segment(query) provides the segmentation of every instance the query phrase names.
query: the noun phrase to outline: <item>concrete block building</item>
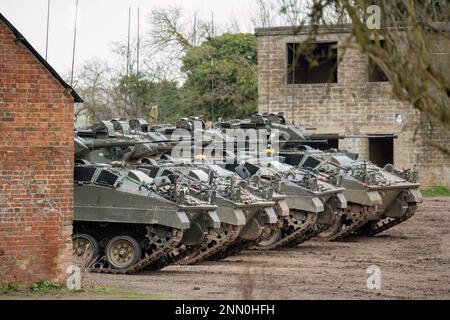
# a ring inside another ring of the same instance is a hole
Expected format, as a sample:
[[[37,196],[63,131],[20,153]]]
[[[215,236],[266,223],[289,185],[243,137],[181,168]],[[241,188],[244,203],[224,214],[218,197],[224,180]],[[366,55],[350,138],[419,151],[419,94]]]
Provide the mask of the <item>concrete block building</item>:
[[[420,173],[420,179],[423,185],[443,185],[450,186],[450,158],[437,150],[424,144],[421,135],[415,133],[421,116],[412,106],[400,101],[392,94],[391,85],[382,72],[360,50],[347,48],[344,55],[341,46],[351,33],[351,25],[340,25],[333,28],[320,28],[315,40],[314,55],[326,57],[321,64],[312,70],[307,67],[308,60],[300,56],[296,57],[294,67],[292,63],[297,47],[309,39],[309,33],[300,31],[297,27],[286,27],[264,28],[256,30],[258,54],[258,85],[259,95],[258,106],[259,112],[283,112],[287,120],[292,121],[314,133],[346,135],[352,137],[331,142],[333,146],[359,153],[362,158],[369,159],[381,166],[391,163],[400,168],[417,165]],[[450,41],[431,37],[427,40],[431,49],[432,59],[443,70],[447,70],[450,79]],[[435,128],[431,139],[450,148],[449,134],[442,129]]]
[[[0,14],[0,282],[28,283],[41,279],[61,281],[65,276],[66,269],[72,261],[73,181],[73,128],[74,118],[73,109],[74,103],[83,101],[4,16]]]

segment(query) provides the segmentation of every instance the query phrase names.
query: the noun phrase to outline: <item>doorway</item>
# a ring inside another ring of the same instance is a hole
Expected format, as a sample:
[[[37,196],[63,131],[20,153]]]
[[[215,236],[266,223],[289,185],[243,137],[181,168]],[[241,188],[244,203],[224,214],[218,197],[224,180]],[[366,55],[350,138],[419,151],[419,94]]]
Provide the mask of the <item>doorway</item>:
[[[378,166],[382,168],[387,164],[393,164],[394,159],[393,158],[393,137],[370,137],[369,140],[369,160]]]

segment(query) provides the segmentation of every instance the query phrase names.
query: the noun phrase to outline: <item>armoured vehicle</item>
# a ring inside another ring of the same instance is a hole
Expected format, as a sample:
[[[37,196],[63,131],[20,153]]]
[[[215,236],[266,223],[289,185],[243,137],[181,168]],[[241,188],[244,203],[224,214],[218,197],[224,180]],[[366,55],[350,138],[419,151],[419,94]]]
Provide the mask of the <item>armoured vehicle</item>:
[[[206,258],[215,259],[222,259],[256,242],[263,237],[268,230],[276,226],[278,219],[277,215],[287,215],[287,207],[280,197],[276,205],[272,200],[270,191],[265,193],[265,198],[258,196],[254,193],[249,192],[248,186],[242,179],[216,165],[200,164],[194,164],[172,159],[172,161],[160,161],[157,166],[147,165],[136,166],[140,170],[148,170],[149,177],[158,177],[162,172],[169,171],[178,176],[184,177],[191,187],[197,189],[213,189],[216,193],[217,213],[222,223],[222,228],[211,236],[211,241],[203,248],[199,249],[197,253],[193,252],[190,256],[178,263],[182,264],[193,264]]]
[[[286,201],[290,210],[289,215],[279,218],[278,228],[273,228],[265,238],[259,242],[259,248],[275,248],[285,246],[295,246],[319,233],[339,219],[346,207],[346,201],[343,195],[344,188],[327,183],[315,174],[303,169],[298,169],[279,162],[273,157],[266,157],[254,150],[247,144],[240,144],[244,149],[223,150],[234,154],[229,159],[235,157],[234,163],[222,164],[224,168],[238,173],[242,179],[246,179],[248,185],[253,186],[255,190],[269,184],[272,189],[281,192],[279,185],[283,185],[283,192],[286,192]],[[237,142],[233,137],[227,135],[228,131],[222,131],[215,129],[206,129],[203,122],[199,118],[191,117],[181,119],[177,124],[177,128],[182,128],[192,133],[196,130],[203,131],[206,141],[210,143],[232,139]],[[223,122],[219,122],[221,129],[267,129],[268,120],[258,122],[256,116],[249,122],[244,121],[245,125],[227,124]],[[214,156],[210,159],[215,159],[218,164],[225,159]],[[297,134],[298,141],[306,141],[306,137]],[[244,159],[245,164],[238,164]],[[259,124],[252,125],[255,121]],[[271,132],[269,127],[267,134]]]
[[[341,238],[353,232],[360,235],[374,235],[394,226],[410,218],[416,211],[417,203],[421,202],[422,198],[417,181],[417,171],[413,169],[398,172],[391,165],[383,169],[367,161],[352,159],[346,152],[333,151],[325,152],[306,148],[302,151],[293,153],[282,153],[286,158],[286,162],[318,173],[333,181],[341,178],[345,191],[345,195],[349,203],[349,207],[345,215],[331,228],[322,235],[326,238]]]
[[[346,207],[346,201],[343,195],[344,188],[336,187],[319,179],[317,175],[302,169],[297,169],[281,163],[270,157],[263,159],[263,155],[250,149],[249,145],[243,144],[244,149],[223,150],[227,153],[232,153],[227,160],[233,159],[235,163],[224,163],[224,158],[216,155],[209,158],[226,169],[236,173],[247,182],[247,186],[255,190],[265,187],[278,191],[278,197],[280,192],[286,192],[287,196],[286,201],[282,200],[283,206],[287,203],[290,210],[288,215],[279,216],[278,226],[272,228],[265,233],[264,240],[260,239],[258,248],[265,249],[297,245],[309,239],[334,223]],[[204,140],[210,143],[232,139],[236,142],[236,139],[219,130],[211,129],[206,129],[204,124],[198,117],[182,118],[177,124],[177,128],[182,128],[192,133],[202,131]],[[209,164],[207,168],[211,168],[216,165]],[[239,164],[244,158],[245,164]],[[233,126],[222,126],[227,129]],[[281,184],[285,190],[280,190]],[[241,157],[246,154],[246,158]]]
[[[121,161],[126,167],[141,171],[154,180],[167,175],[175,177],[178,182],[183,181],[190,194],[195,197],[201,197],[210,193],[218,194],[215,200],[219,206],[217,213],[220,221],[222,222],[220,228],[216,228],[208,230],[204,243],[200,246],[191,249],[179,263],[188,264],[193,264],[203,260],[230,244],[239,236],[250,240],[254,236],[255,231],[247,221],[252,221],[252,217],[257,215],[259,208],[264,212],[263,216],[269,219],[275,220],[271,202],[259,200],[250,196],[242,197],[246,201],[241,201],[234,197],[238,192],[226,195],[224,195],[218,184],[211,185],[207,183],[208,178],[205,179],[203,171],[191,166],[174,166],[169,163],[164,163],[164,159],[156,165],[146,162],[129,162],[119,156],[124,154],[123,149],[134,143],[145,143],[145,141],[140,141],[130,140],[122,141],[115,138],[107,139],[91,139],[86,141],[78,137],[77,139],[90,146],[79,152],[84,154],[82,158],[90,158],[88,154],[98,149],[103,151],[95,154],[95,159],[103,163],[107,163]],[[221,192],[216,192],[216,187]],[[235,187],[240,188],[236,183]],[[116,156],[111,157],[112,153]],[[83,145],[79,142],[79,146]],[[116,151],[112,151],[115,147]],[[194,180],[198,180],[196,184]]]
[[[131,129],[127,121],[115,120],[110,121],[102,121],[95,123],[89,130],[79,130],[76,135],[86,141],[103,139],[104,141],[118,139],[138,142],[135,144],[130,143],[125,147],[119,145],[115,147],[107,146],[104,148],[96,148],[87,154],[85,154],[86,160],[93,162],[104,162],[106,157],[110,161],[126,161],[131,162],[139,160],[142,161],[149,161],[154,156],[171,150],[174,144],[179,142],[169,140],[164,136],[156,132],[145,132]],[[146,126],[141,119],[142,127]]]
[[[81,138],[75,136],[75,151],[76,165],[74,171],[75,190],[74,231],[73,240],[75,257],[78,262],[89,263],[98,256],[93,263],[93,270],[114,273],[128,273],[144,269],[148,270],[161,268],[182,258],[208,242],[207,235],[221,228],[221,223],[217,215],[214,203],[215,194],[213,190],[198,190],[194,196],[189,186],[168,172],[152,179],[141,171],[119,165],[93,164],[84,159],[91,151],[106,148],[126,147],[135,142],[119,140],[107,140],[85,141]]]
[[[422,201],[417,180],[417,171],[412,168],[401,172],[394,169],[391,164],[382,169],[367,161],[356,161],[357,155],[348,152],[335,150],[324,151],[313,149],[312,146],[325,146],[327,141],[317,140],[295,124],[288,124],[281,113],[275,114],[256,114],[250,119],[243,121],[232,121],[232,126],[276,129],[271,134],[271,139],[276,139],[279,143],[281,150],[279,154],[287,163],[313,172],[329,182],[336,185],[341,181],[345,190],[344,195],[348,202],[346,211],[333,227],[321,234],[326,239],[341,239],[353,233],[368,235],[374,235],[402,222],[411,217],[415,212],[417,203]]]
[[[317,175],[311,172],[284,164],[271,157],[263,157],[259,154],[259,157],[247,157],[245,162],[238,165],[226,164],[226,168],[236,171],[243,177],[247,178],[250,185],[255,180],[257,186],[265,184],[271,185],[286,196],[286,202],[289,208],[289,215],[285,216],[280,222],[279,228],[272,230],[271,234],[257,244],[259,249],[268,249],[282,247],[293,247],[317,235],[331,226],[339,219],[347,206],[342,187],[336,187],[324,181]]]

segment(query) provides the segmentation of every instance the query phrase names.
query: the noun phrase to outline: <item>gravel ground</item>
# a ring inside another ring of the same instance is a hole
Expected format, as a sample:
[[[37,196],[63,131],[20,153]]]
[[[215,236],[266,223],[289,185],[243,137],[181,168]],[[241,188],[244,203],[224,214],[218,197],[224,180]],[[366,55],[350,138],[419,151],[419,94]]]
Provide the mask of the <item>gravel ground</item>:
[[[117,288],[118,290],[158,296],[169,299],[372,299],[407,299],[411,298],[442,299],[450,299],[450,198],[433,198],[425,200],[411,219],[375,237],[355,237],[345,241],[333,242],[309,241],[293,249],[285,249],[266,252],[245,251],[240,254],[221,261],[204,262],[194,266],[171,266],[157,272],[125,275],[89,274],[89,280],[103,286]],[[381,271],[381,286],[379,290],[367,288],[368,266],[377,265]]]

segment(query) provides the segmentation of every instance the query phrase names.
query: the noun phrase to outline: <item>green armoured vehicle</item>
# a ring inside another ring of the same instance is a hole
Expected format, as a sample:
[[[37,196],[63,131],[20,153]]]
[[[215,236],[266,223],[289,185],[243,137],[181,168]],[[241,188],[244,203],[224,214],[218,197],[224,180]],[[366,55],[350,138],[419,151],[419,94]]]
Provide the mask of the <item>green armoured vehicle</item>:
[[[323,237],[333,239],[342,238],[354,232],[360,235],[374,235],[394,226],[408,219],[414,215],[418,203],[422,202],[422,198],[417,181],[417,172],[413,169],[400,172],[394,170],[391,165],[383,169],[367,161],[352,159],[347,153],[336,151],[325,152],[308,148],[302,151],[280,153],[289,164],[308,169],[326,177],[331,181],[342,178],[342,184],[345,189],[345,195],[349,203],[346,214],[327,232],[323,233]]]
[[[217,214],[222,223],[221,228],[211,235],[211,241],[185,259],[178,264],[193,264],[210,257],[223,258],[231,254],[237,253],[243,246],[237,244],[245,243],[252,244],[262,237],[267,228],[276,225],[278,219],[273,207],[275,203],[268,199],[258,197],[248,191],[245,184],[237,179],[233,174],[217,166],[199,165],[194,165],[180,161],[160,161],[157,166],[149,165],[137,165],[137,169],[142,170],[152,177],[158,177],[162,172],[169,171],[178,176],[184,178],[192,189],[213,189],[216,193]],[[286,206],[283,206],[284,211],[280,214],[286,214]]]
[[[104,148],[96,148],[85,154],[85,159],[97,163],[101,163],[107,160],[107,162],[114,161],[123,161],[132,162],[137,160],[150,162],[152,158],[156,155],[170,151],[174,145],[179,141],[171,141],[164,136],[156,132],[144,132],[133,129],[131,129],[127,121],[111,120],[113,121],[101,121],[94,124],[90,129],[84,130],[78,130],[77,135],[86,141],[95,140],[102,140],[107,141],[117,139],[124,141],[136,141],[136,145],[131,143],[125,146],[120,145],[115,147],[107,146]]]
[[[417,173],[413,168],[399,172],[389,165],[382,169],[367,161],[356,161],[357,155],[346,152],[334,150],[324,151],[314,149],[310,146],[319,146],[323,147],[324,141],[316,140],[302,129],[295,125],[286,123],[282,113],[275,114],[256,114],[243,125],[272,129],[272,139],[276,139],[280,145],[280,156],[285,158],[286,163],[312,171],[331,183],[336,184],[340,179],[345,190],[344,195],[348,202],[346,211],[333,227],[326,232],[322,233],[323,237],[330,239],[341,239],[353,233],[368,235],[374,235],[398,224],[410,218],[415,213],[417,205],[422,200],[417,179]],[[233,126],[239,126],[239,122],[235,121]]]
[[[134,142],[119,140],[101,140],[87,141],[75,136],[75,153],[76,165],[74,169],[75,192],[74,221],[74,232],[73,239],[75,259],[83,263],[93,263],[93,269],[101,272],[128,273],[144,269],[147,270],[158,269],[176,261],[202,246],[208,241],[207,234],[221,228],[221,222],[217,215],[214,203],[215,192],[210,190],[201,190],[194,195],[183,181],[179,181],[169,172],[154,178],[145,175],[142,171],[126,168],[121,165],[92,164],[84,158],[92,151],[103,148],[127,147]]]
[[[200,170],[190,169],[188,173],[184,174],[180,170],[180,168],[171,168],[159,161],[157,166],[149,163],[157,163],[151,158],[140,159],[134,158],[131,162],[121,157],[127,153],[125,149],[134,144],[147,143],[145,140],[135,140],[129,137],[128,140],[119,140],[115,137],[119,136],[111,127],[108,132],[114,138],[106,139],[101,139],[93,138],[85,139],[78,137],[77,139],[86,145],[83,150],[79,151],[83,159],[94,159],[102,163],[120,163],[125,165],[126,167],[141,171],[151,178],[158,178],[162,175],[171,175],[177,177],[177,181],[182,181],[186,182],[188,191],[191,195],[201,198],[201,193],[216,192],[213,186],[209,186],[203,183],[195,186],[192,182],[193,177],[202,173]],[[255,215],[256,211],[252,211],[249,204],[236,204],[230,199],[225,199],[220,195],[214,198],[218,203],[219,207],[217,213],[221,222],[220,228],[212,228],[208,230],[207,235],[204,242],[201,246],[197,246],[186,253],[182,263],[194,264],[205,259],[230,243],[239,235],[243,235],[248,238],[252,237],[250,227],[246,227],[248,214]],[[253,207],[261,208],[263,205],[268,206],[262,209],[273,221],[274,217],[270,207],[271,203],[261,202],[253,201]],[[84,145],[77,142],[78,148]],[[86,132],[82,134],[86,137]],[[101,133],[100,136],[105,137]]]
[[[222,150],[233,163],[226,163],[224,157],[219,154],[206,156],[211,162],[205,165],[205,171],[219,165],[225,169],[236,173],[247,182],[247,189],[259,190],[268,187],[280,195],[280,185],[284,185],[282,192],[286,192],[281,203],[285,206],[289,214],[279,215],[278,226],[267,231],[265,237],[259,241],[259,248],[269,249],[285,246],[294,246],[309,239],[334,223],[346,207],[346,201],[342,194],[344,189],[340,188],[319,180],[316,175],[304,170],[294,168],[278,162],[273,158],[262,159],[263,155],[256,152],[248,145],[252,141],[248,139],[239,145],[244,149],[237,149],[235,144],[230,144],[235,148]],[[221,147],[226,140],[239,143],[238,137],[245,139],[238,131],[233,138],[234,132],[224,132],[219,129],[206,129],[203,121],[195,117],[178,120],[176,127],[188,131],[197,140],[199,136],[194,134],[202,133],[202,141],[214,146]],[[238,164],[242,159],[246,160],[245,164]],[[232,129],[232,126],[223,126],[222,128]],[[222,169],[220,175],[227,176]],[[242,154],[246,154],[248,158],[242,158]]]
[[[280,162],[275,158],[259,155],[250,157],[246,156],[246,161],[238,165],[224,165],[227,169],[239,172],[241,176],[247,178],[250,185],[255,181],[257,187],[266,184],[271,185],[286,196],[286,202],[289,208],[289,214],[282,219],[279,228],[275,230],[258,244],[259,249],[269,249],[281,247],[293,247],[317,235],[331,226],[340,218],[347,206],[347,202],[343,194],[344,188],[334,186],[320,179],[320,176],[305,170],[296,168]]]

